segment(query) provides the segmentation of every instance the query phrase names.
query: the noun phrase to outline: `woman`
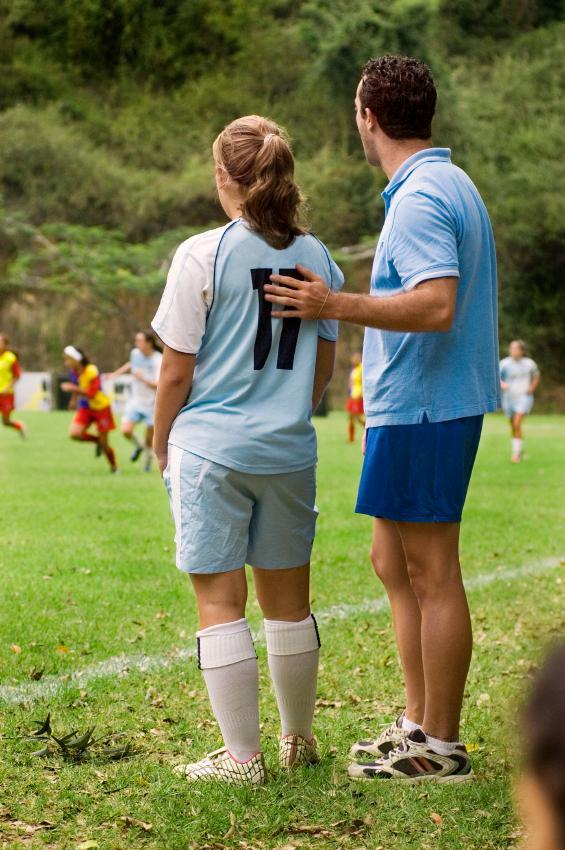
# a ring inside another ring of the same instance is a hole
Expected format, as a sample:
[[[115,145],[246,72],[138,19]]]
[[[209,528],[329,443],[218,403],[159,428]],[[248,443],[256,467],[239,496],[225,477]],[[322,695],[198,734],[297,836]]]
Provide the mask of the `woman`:
[[[520,795],[522,814],[528,834],[525,850],[565,850],[565,724],[565,644],[561,643],[553,651],[537,675],[523,715],[523,724],[526,740],[526,757],[520,785]]]
[[[97,453],[104,453],[109,463],[111,472],[116,473],[118,469],[115,453],[109,444],[109,431],[116,429],[109,400],[102,390],[99,372],[96,366],[92,364],[82,350],[69,344],[64,350],[64,362],[76,380],[61,383],[61,388],[66,392],[72,393],[75,403],[76,411],[69,429],[69,437],[74,440],[96,443]],[[97,425],[98,437],[87,432],[92,424]]]
[[[135,337],[135,347],[131,350],[129,360],[114,372],[109,374],[109,379],[131,372],[133,379],[131,397],[126,407],[121,423],[121,433],[135,445],[130,460],[136,462],[145,449],[145,459],[144,468],[146,472],[150,472],[152,459],[153,425],[156,389],[162,360],[162,349],[157,343],[155,336],[150,331],[139,331]],[[145,444],[142,443],[135,433],[136,424],[145,422]]]
[[[208,779],[260,785],[266,777],[259,737],[257,660],[245,611],[247,591],[244,563],[252,565],[257,596],[263,612],[269,664],[281,717],[280,765],[287,767],[319,760],[312,731],[319,649],[318,629],[309,605],[310,557],[316,522],[315,493],[316,436],[310,418],[332,375],[338,326],[329,322],[271,321],[271,306],[264,298],[264,285],[281,269],[299,278],[301,263],[328,275],[334,289],[343,286],[343,276],[322,244],[299,224],[300,192],[294,180],[294,161],[285,133],[274,123],[258,116],[247,116],[230,123],[214,141],[215,178],[221,204],[230,221],[226,226],[189,238],[176,252],[153,327],[165,345],[156,403],[154,449],[169,492],[176,529],[177,567],[190,574],[199,609],[198,658],[226,747],[198,762],[177,768],[191,781]]]
[[[523,439],[522,424],[524,419],[531,411],[533,405],[534,395],[540,381],[540,373],[536,363],[530,358],[525,356],[526,352],[525,343],[521,340],[515,340],[510,343],[509,350],[509,356],[500,361],[500,374],[502,394],[502,405],[504,412],[510,421],[512,438],[512,450],[511,461],[518,464],[523,458]]]
[[[19,380],[21,373],[18,357],[16,353],[10,349],[8,336],[0,332],[0,412],[3,426],[15,429],[23,439],[27,434],[26,426],[21,422],[10,418],[15,408],[15,383]]]

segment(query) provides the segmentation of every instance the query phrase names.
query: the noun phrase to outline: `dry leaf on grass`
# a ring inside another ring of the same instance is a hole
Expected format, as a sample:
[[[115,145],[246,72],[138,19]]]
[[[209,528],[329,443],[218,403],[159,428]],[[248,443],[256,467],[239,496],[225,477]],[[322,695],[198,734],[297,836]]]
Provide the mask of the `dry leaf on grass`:
[[[443,819],[442,816],[435,812],[431,812],[430,815],[431,820],[437,825],[441,825],[443,823]]]
[[[99,847],[99,843],[94,840],[86,840],[76,845],[76,850],[92,850]]]
[[[224,840],[232,838],[236,832],[237,821],[236,816],[232,811],[229,815],[230,821],[230,827],[226,833],[223,837]]]
[[[16,644],[12,644],[10,648],[11,648],[11,651],[15,654],[19,654],[23,651],[22,650],[20,646]]]
[[[153,827],[152,823],[145,822],[139,819],[128,816],[122,816],[118,819],[124,827],[128,829],[133,828],[137,828],[143,830],[141,831],[149,832]]]

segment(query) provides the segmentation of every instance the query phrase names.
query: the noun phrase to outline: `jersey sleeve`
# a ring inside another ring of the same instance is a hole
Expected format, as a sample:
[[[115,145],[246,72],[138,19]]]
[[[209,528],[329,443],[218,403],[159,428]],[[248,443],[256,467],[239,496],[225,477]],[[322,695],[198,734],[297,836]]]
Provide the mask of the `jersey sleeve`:
[[[507,379],[506,360],[504,359],[500,361],[499,365],[499,369],[500,377],[501,381],[506,381]]]
[[[212,301],[212,289],[205,267],[184,242],[177,251],[173,259],[159,307],[152,323],[153,328],[163,342],[169,347],[181,353],[194,354],[198,353],[205,330],[207,315]]]
[[[84,380],[86,392],[89,398],[93,398],[101,390],[101,382],[98,369],[94,364],[88,364],[85,369]]]
[[[530,361],[530,375],[532,379],[536,377],[540,374],[540,371],[538,366],[536,362],[532,359]]]
[[[399,202],[394,213],[394,219],[388,241],[388,249],[395,269],[399,277],[404,290],[409,291],[425,280],[443,277],[459,277],[459,263],[457,245],[457,228],[455,219],[443,202],[436,198],[422,193],[415,193],[404,196]]]
[[[342,271],[333,259],[325,246],[323,246],[326,252],[329,264],[329,278],[328,283],[333,292],[340,292],[344,285],[345,279]],[[323,339],[334,342],[337,341],[339,333],[339,323],[335,320],[322,319],[318,321],[318,336]]]

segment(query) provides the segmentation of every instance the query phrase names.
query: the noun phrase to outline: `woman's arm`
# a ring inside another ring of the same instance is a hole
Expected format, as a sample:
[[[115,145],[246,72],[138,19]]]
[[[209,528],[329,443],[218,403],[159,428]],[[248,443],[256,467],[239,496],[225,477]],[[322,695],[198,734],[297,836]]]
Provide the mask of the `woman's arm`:
[[[323,395],[329,384],[333,375],[335,359],[336,343],[319,337],[318,342],[312,401],[312,410],[315,411],[323,396]]]
[[[534,394],[541,380],[541,376],[538,371],[531,380],[530,385],[528,391],[529,394]]]
[[[131,371],[131,363],[128,361],[120,367],[114,371],[109,373],[106,373],[104,377],[110,379],[120,376],[127,373],[127,372]]]
[[[156,394],[153,446],[161,475],[167,465],[168,445],[169,434],[173,423],[180,410],[185,404],[188,398],[192,384],[196,358],[195,354],[186,354],[178,352],[165,345],[161,369]]]

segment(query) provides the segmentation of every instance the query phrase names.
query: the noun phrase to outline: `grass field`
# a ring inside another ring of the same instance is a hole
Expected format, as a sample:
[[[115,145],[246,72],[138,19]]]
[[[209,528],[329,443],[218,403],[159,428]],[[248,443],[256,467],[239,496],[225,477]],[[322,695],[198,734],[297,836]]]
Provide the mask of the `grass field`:
[[[470,594],[476,643],[465,705],[463,735],[473,752],[477,782],[459,787],[350,784],[344,777],[345,755],[352,740],[390,720],[401,707],[401,685],[387,607],[368,563],[370,520],[352,513],[360,460],[359,447],[345,444],[345,420],[340,413],[318,422],[320,446],[319,491],[320,518],[313,570],[313,609],[319,616],[323,646],[316,728],[324,758],[320,766],[281,776],[276,767],[277,715],[267,676],[264,645],[258,642],[264,746],[273,779],[261,790],[190,786],[174,775],[170,767],[186,755],[198,757],[221,744],[192,653],[196,611],[184,577],[173,566],[172,529],[165,494],[157,473],[149,475],[127,461],[129,447],[119,435],[114,438],[124,468],[121,476],[110,477],[103,459],[94,460],[92,446],[72,444],[65,438],[68,414],[25,414],[31,438],[24,444],[14,432],[0,431],[1,548],[0,711],[0,846],[115,850],[123,848],[334,848],[402,850],[421,848],[507,848],[519,841],[512,803],[512,778],[519,742],[514,731],[515,714],[530,673],[551,637],[565,632],[565,528],[564,519],[565,417],[532,416],[527,423],[527,463],[510,465],[507,425],[499,416],[488,417],[462,527],[462,562]],[[50,711],[56,736],[97,725],[97,733],[127,732],[136,750],[134,756],[117,762],[96,754],[75,764],[56,755],[32,758],[33,743],[17,739]],[[262,619],[254,602],[248,615],[257,630]]]

